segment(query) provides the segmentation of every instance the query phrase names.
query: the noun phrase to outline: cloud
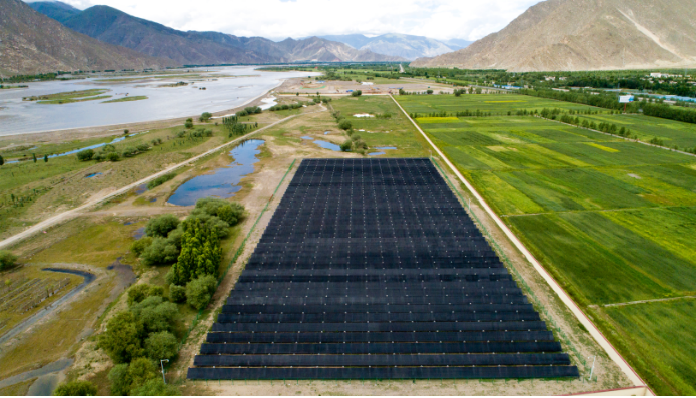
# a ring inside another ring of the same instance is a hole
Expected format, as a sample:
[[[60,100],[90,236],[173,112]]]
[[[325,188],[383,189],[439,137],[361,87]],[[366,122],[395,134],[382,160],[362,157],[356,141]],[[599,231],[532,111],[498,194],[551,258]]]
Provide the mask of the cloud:
[[[475,40],[501,29],[539,0],[353,0],[349,2],[334,0],[258,0],[250,1],[204,0],[192,2],[188,0],[62,0],[67,3],[82,9],[98,4],[111,6],[132,15],[157,22],[173,28],[183,30],[216,31],[242,36],[260,36],[275,39],[319,35],[359,33],[373,35],[388,33],[401,33],[432,37],[438,39],[457,39]]]

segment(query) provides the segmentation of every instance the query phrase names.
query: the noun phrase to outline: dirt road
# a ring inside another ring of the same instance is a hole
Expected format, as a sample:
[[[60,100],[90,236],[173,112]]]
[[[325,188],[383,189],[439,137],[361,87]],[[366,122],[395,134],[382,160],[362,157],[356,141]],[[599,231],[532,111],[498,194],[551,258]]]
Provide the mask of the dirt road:
[[[292,115],[231,141],[170,167],[109,193],[92,199],[86,203],[76,208],[54,216],[35,225],[19,233],[0,242],[0,249],[7,248],[37,233],[39,233],[51,227],[69,220],[77,216],[82,212],[106,200],[128,192],[128,191],[148,182],[153,179],[201,159],[237,142],[247,139],[251,136],[301,115],[327,111],[326,108],[320,105],[321,110],[297,115]]]

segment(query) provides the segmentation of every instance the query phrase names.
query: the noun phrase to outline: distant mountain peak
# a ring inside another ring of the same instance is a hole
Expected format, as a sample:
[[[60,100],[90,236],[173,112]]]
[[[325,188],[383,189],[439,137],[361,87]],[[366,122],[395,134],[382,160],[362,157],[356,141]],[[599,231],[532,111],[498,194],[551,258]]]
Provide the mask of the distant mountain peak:
[[[414,59],[422,57],[431,57],[454,51],[466,46],[464,45],[449,45],[441,41],[427,37],[411,35],[399,33],[388,33],[373,37],[368,37],[362,34],[336,35],[319,36],[322,38],[329,40],[341,42],[359,50],[369,50],[378,53],[410,59]]]
[[[410,65],[419,67],[454,66],[462,68],[478,69],[494,68],[515,71],[590,70],[612,69],[684,67],[696,65],[696,11],[693,1],[673,0],[547,0],[534,5],[503,29],[480,40],[465,49],[433,58],[417,60]]]

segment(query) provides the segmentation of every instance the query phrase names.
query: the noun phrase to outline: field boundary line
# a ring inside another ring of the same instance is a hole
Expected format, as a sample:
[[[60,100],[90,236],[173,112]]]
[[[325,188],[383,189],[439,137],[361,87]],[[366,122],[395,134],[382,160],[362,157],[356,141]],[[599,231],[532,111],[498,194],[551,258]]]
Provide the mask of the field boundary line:
[[[66,221],[76,216],[82,211],[101,203],[107,200],[125,193],[132,189],[153,179],[168,173],[212,154],[230,145],[249,138],[251,136],[285,122],[298,116],[302,116],[315,113],[325,112],[327,108],[321,107],[323,110],[288,116],[285,118],[263,127],[191,158],[132,183],[120,188],[115,191],[93,201],[84,204],[78,207],[59,214],[41,222],[0,242],[0,249],[8,247],[44,230]]]
[[[473,186],[462,174],[410,116],[392,95],[392,99],[425,139],[442,158],[448,166],[479,202],[484,209],[515,246],[521,252],[575,316],[582,325],[586,327],[590,334],[627,376],[634,386],[645,386],[646,384],[635,371],[599,330],[596,326],[541,264],[488,205],[484,199]]]
[[[640,304],[656,302],[672,301],[676,300],[689,299],[696,299],[696,296],[683,296],[681,297],[667,298],[657,299],[643,300],[621,303],[615,303],[602,305],[602,307],[616,307],[623,306]]]

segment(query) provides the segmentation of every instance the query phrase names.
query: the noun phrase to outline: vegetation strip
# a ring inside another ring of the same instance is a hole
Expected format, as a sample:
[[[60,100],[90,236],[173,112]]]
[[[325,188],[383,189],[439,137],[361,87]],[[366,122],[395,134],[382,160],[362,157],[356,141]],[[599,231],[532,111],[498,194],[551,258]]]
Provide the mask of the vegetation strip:
[[[412,118],[408,114],[392,95],[392,99],[411,122],[427,141],[436,151],[455,174],[466,186],[469,190],[476,198],[484,209],[516,247],[534,267],[559,297],[568,307],[571,311],[615,363],[622,369],[634,385],[639,386],[646,386],[646,384],[579,307],[555,280],[533,256],[530,252],[512,232],[492,210],[473,186],[459,171],[445,155],[433,142]]]
[[[678,300],[687,299],[696,299],[696,296],[682,296],[684,297],[665,298],[661,299],[645,300],[636,301],[623,303],[618,303],[606,304],[602,307],[612,307],[632,305],[648,303],[657,302],[661,302]]]
[[[96,205],[108,199],[121,195],[138,186],[146,183],[155,178],[159,177],[204,157],[213,154],[221,149],[257,133],[285,122],[299,115],[292,115],[226,143],[164,170],[160,171],[140,180],[125,186],[94,201],[82,205],[76,208],[57,215],[41,222],[19,233],[0,242],[0,249],[8,247],[48,228],[65,221],[74,216],[81,211]],[[322,110],[310,113],[323,112],[327,110],[323,107]]]

